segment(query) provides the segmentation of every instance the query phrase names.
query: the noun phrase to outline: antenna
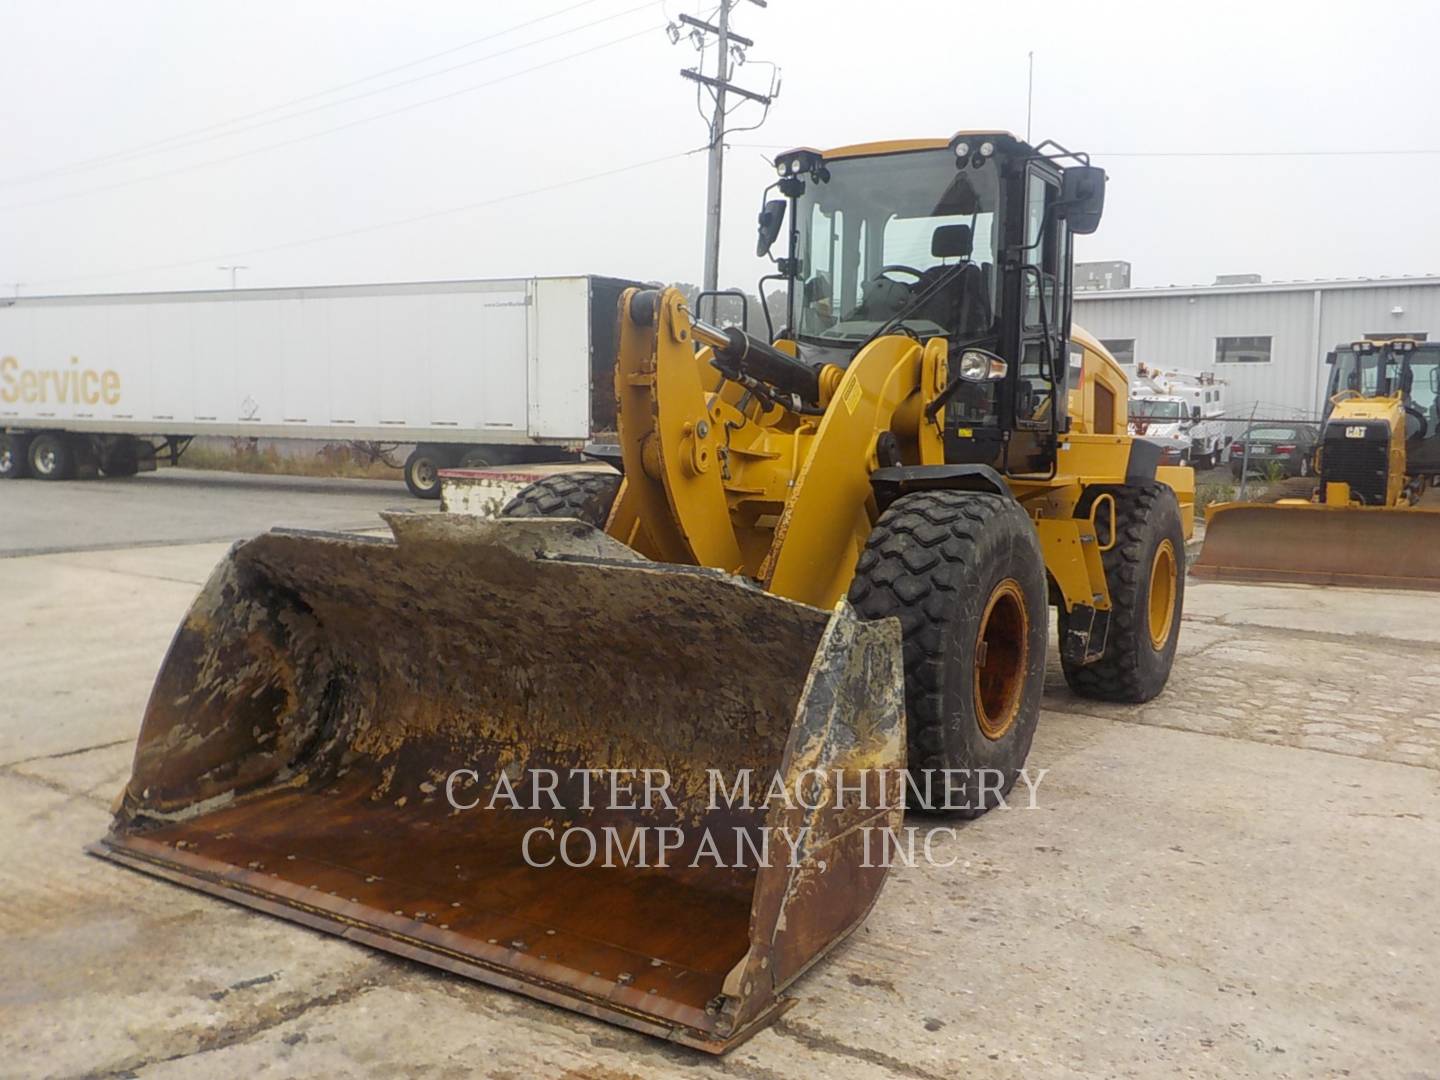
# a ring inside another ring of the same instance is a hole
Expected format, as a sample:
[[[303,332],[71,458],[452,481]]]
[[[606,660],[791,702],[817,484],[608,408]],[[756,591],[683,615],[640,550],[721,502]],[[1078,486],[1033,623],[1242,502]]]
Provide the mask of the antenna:
[[[1031,141],[1033,94],[1034,54],[1033,50],[1027,53],[1028,59],[1027,111],[1026,120],[1026,135],[1025,140],[1028,145]]]

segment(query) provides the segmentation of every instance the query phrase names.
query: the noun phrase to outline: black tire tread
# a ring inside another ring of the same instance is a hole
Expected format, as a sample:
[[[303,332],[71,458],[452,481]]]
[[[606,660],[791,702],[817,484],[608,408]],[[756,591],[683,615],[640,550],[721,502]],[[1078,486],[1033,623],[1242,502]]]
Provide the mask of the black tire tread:
[[[620,486],[622,477],[616,472],[587,471],[557,474],[532,483],[515,495],[500,512],[502,517],[533,517],[576,518],[597,528],[603,529]]]
[[[959,601],[966,567],[975,564],[981,536],[1009,524],[1017,537],[1030,539],[1037,567],[1043,565],[1034,529],[1011,498],[993,493],[939,490],[908,496],[894,504],[877,522],[860,557],[848,598],[857,615],[866,620],[896,617],[901,623],[910,769],[941,770],[957,766],[946,754],[948,717],[944,705],[943,686],[947,625]]]

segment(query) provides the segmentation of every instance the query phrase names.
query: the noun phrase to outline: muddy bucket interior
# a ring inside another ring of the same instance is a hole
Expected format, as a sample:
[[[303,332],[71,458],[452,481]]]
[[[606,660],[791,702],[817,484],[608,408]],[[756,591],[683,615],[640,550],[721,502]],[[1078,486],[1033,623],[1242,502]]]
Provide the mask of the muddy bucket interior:
[[[132,775],[110,834],[91,849],[109,859],[424,962],[714,1052],[727,1049],[777,1014],[783,988],[862,919],[878,895],[885,869],[863,866],[864,830],[899,824],[898,784],[877,771],[903,766],[903,707],[897,629],[775,598],[724,574],[649,564],[580,523],[406,515],[392,519],[396,541],[272,532],[237,546],[212,576],[174,639],[147,708]],[[803,804],[763,799],[776,774],[792,793],[815,768],[890,787],[837,807],[832,791]],[[748,773],[751,802],[715,797],[712,775],[729,791]]]
[[[1212,505],[1207,515],[1205,538],[1200,555],[1190,570],[1195,577],[1223,580],[1430,590],[1440,590],[1440,511],[1413,508],[1335,507],[1309,503],[1235,504]]]

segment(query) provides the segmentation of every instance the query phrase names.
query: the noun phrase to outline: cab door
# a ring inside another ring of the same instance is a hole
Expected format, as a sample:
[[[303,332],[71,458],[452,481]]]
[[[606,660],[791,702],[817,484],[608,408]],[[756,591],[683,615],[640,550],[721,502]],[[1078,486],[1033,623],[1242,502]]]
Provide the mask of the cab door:
[[[1019,340],[1014,355],[1019,357],[1018,370],[1010,381],[1011,391],[1009,405],[1011,434],[1006,453],[1005,472],[1021,475],[1050,475],[1054,472],[1058,439],[1068,428],[1067,395],[1067,347],[1070,318],[1068,281],[1071,255],[1069,231],[1054,213],[1060,190],[1059,170],[1042,159],[1026,166],[1023,191],[1023,235],[1018,268],[1020,305]]]

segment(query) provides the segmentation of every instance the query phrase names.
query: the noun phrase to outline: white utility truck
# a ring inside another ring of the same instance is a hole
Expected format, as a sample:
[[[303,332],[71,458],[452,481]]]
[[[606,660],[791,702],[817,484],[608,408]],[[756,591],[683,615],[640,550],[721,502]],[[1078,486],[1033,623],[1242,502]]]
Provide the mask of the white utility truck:
[[[1230,440],[1223,422],[1225,381],[1216,379],[1214,372],[1194,372],[1171,369],[1161,370],[1141,362],[1132,368],[1128,407],[1129,433],[1161,446],[1167,463],[1192,465],[1197,468],[1212,468],[1220,461]]]
[[[575,453],[595,431],[613,429],[615,322],[619,293],[634,282],[605,277],[579,276],[347,286],[0,299],[0,480],[30,476],[48,480],[152,471],[162,455],[174,464],[194,436],[258,437],[414,445],[403,471],[410,490],[420,497],[439,497],[439,469],[556,460]]]

